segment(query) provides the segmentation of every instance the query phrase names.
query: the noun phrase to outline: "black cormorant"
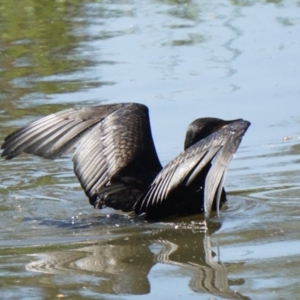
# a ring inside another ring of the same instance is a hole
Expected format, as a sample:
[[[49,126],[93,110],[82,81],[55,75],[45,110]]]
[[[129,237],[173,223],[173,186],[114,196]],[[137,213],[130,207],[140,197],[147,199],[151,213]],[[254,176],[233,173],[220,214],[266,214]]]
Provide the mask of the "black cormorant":
[[[157,220],[176,215],[196,214],[204,212],[207,219],[212,208],[218,211],[222,204],[226,199],[226,194],[223,186],[224,176],[230,160],[237,149],[246,130],[250,126],[250,122],[241,119],[226,121],[215,118],[203,118],[195,120],[188,126],[184,146],[184,151],[164,167],[161,166],[152,138],[148,109],[145,105],[134,103],[122,103],[69,109],[44,117],[25,126],[15,131],[6,137],[2,147],[2,156],[7,159],[11,159],[23,152],[32,154],[51,159],[61,156],[77,145],[73,158],[74,171],[91,204],[96,208],[112,207],[126,212],[133,211],[138,215],[144,214],[147,220]]]

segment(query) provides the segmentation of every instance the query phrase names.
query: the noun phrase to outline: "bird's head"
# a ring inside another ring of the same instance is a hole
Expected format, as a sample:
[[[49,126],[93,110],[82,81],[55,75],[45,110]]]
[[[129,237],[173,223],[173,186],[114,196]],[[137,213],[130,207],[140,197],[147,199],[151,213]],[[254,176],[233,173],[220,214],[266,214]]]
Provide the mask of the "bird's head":
[[[200,118],[195,120],[188,126],[185,140],[184,144],[184,148],[185,150],[194,144],[210,135],[219,130],[225,126],[231,123],[239,120],[239,119],[227,121],[221,119],[215,118]]]

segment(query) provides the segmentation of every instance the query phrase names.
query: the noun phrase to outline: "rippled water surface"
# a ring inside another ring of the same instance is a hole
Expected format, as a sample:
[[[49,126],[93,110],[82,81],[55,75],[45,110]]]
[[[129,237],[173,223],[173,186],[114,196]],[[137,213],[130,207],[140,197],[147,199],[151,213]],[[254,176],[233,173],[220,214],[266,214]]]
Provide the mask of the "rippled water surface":
[[[0,6],[0,108],[1,140],[14,129],[41,116],[76,105],[94,105],[117,102],[140,102],[149,106],[154,140],[163,165],[181,151],[186,127],[194,118],[210,116],[228,119],[243,118],[252,122],[230,167],[225,184],[229,197],[228,203],[221,213],[220,219],[213,217],[207,230],[201,217],[180,219],[173,222],[150,224],[109,210],[97,211],[90,206],[73,173],[69,155],[53,162],[24,154],[11,161],[1,161],[0,176],[0,291],[1,299],[122,299],[145,298],[154,299],[297,299],[300,292],[300,235],[299,231],[300,207],[300,148],[299,144],[300,130],[300,59],[300,4],[296,1],[136,1],[43,1],[22,0],[22,4],[9,0],[2,0]]]

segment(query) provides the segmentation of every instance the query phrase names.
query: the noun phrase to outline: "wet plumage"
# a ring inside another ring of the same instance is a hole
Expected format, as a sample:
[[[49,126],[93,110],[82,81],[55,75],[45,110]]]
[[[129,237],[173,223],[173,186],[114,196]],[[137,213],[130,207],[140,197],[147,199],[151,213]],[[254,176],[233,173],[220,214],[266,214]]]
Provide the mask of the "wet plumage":
[[[213,207],[216,211],[227,198],[223,186],[224,176],[229,163],[250,123],[241,119],[229,121],[213,118],[197,119],[188,126],[184,146],[185,150],[163,168],[158,158],[152,137],[148,112],[148,108],[142,104],[132,103],[124,103],[69,109],[53,114],[33,122],[19,129],[7,136],[1,148],[3,157],[10,159],[24,152],[51,159],[61,156],[76,147],[72,160],[74,165],[74,171],[91,204],[96,208],[110,207],[128,212],[134,210],[137,215],[145,214],[146,219],[151,220],[163,219],[169,216],[200,213],[204,211],[207,218]]]

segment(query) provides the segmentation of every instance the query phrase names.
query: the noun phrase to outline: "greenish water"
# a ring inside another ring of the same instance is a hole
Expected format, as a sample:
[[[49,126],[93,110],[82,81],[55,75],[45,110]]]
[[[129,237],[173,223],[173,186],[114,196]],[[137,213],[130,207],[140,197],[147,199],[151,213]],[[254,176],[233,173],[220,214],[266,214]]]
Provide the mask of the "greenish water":
[[[131,299],[135,298],[162,299],[297,299],[300,289],[300,235],[299,230],[300,208],[300,153],[299,73],[300,33],[299,3],[292,1],[40,1],[25,0],[21,3],[16,1],[0,1],[0,136],[1,140],[14,129],[41,116],[76,105],[94,105],[117,102],[141,102],[149,107],[154,140],[162,163],[166,163],[181,151],[186,127],[195,118],[209,116],[227,119],[243,118],[253,122],[230,166],[225,184],[229,197],[228,203],[221,213],[220,219],[213,217],[208,231],[202,224],[202,217],[177,220],[173,222],[151,224],[119,214],[111,210],[97,211],[90,206],[73,173],[69,155],[53,162],[25,155],[10,161],[1,160],[0,175],[0,299]]]

